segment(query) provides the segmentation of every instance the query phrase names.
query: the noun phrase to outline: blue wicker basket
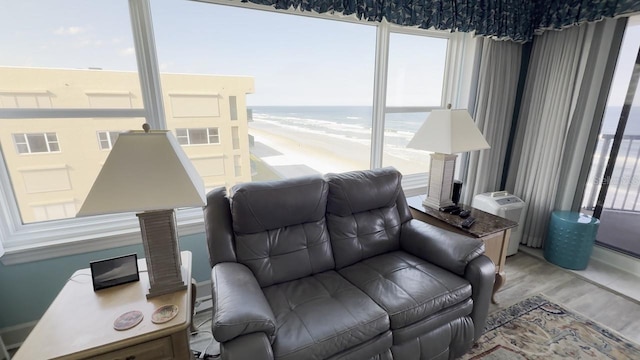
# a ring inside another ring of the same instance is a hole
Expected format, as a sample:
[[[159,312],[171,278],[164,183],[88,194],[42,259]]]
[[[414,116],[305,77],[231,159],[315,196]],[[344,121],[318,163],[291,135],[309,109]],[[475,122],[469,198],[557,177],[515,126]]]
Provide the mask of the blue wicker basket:
[[[551,216],[547,238],[544,245],[544,256],[547,261],[564,268],[576,270],[582,270],[587,267],[592,251],[600,221],[596,218],[581,213],[568,211],[554,211]]]

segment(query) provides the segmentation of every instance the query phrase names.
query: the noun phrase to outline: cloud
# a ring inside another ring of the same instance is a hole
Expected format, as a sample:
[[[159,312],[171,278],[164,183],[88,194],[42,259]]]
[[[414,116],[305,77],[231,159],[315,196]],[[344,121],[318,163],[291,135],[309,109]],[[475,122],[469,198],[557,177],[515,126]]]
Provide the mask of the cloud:
[[[62,26],[58,28],[53,32],[57,35],[76,35],[81,33],[85,30],[84,29],[78,26],[72,26],[66,27]]]
[[[135,53],[135,49],[132,47],[127,47],[129,48],[121,49],[119,52],[120,55],[123,56],[127,56],[134,55]]]

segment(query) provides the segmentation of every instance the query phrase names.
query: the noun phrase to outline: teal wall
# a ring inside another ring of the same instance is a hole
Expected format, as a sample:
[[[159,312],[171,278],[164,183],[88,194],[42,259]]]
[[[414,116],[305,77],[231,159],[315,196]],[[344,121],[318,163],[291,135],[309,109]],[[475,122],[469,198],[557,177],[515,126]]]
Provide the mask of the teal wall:
[[[139,258],[144,258],[142,244],[134,245],[105,250],[38,261],[13,265],[4,265],[0,263],[0,329],[36,320],[40,318],[70,277],[76,270],[89,267],[90,261],[98,260],[136,252]],[[210,280],[210,269],[207,248],[204,233],[180,237],[180,249],[192,251],[192,275],[198,282]]]

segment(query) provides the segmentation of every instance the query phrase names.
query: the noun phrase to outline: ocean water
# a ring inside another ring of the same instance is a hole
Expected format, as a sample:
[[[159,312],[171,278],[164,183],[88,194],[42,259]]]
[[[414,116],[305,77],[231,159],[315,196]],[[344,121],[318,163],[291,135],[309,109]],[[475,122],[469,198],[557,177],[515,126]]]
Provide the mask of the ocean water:
[[[328,133],[338,133],[343,134],[347,133],[354,138],[370,137],[372,117],[372,107],[368,106],[252,106],[254,120],[268,121],[278,125],[307,128]],[[385,120],[385,132],[392,133],[414,135],[429,113],[424,111],[423,113],[401,113],[387,114]],[[602,129],[602,134],[614,134],[622,108],[621,106],[609,106],[605,111]],[[630,135],[640,135],[640,107],[632,107],[626,129],[625,134]]]
[[[286,128],[320,133],[324,135],[341,137],[364,143],[369,142],[371,138],[372,107],[366,106],[251,106],[254,121],[260,121]],[[385,145],[395,147],[405,147],[427,117],[429,113],[401,113],[387,114],[385,121]]]

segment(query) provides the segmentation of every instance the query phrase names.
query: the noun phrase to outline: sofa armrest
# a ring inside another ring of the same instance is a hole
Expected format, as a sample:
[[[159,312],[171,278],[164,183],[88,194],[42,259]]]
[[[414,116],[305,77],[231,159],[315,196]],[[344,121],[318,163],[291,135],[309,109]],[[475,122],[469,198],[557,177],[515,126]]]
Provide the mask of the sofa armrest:
[[[244,265],[237,263],[226,262],[216,264],[212,270],[212,290],[213,308],[212,331],[216,341],[225,342],[233,339],[241,335],[259,332],[263,332],[271,339],[275,333],[275,316],[252,272]]]
[[[413,219],[403,224],[400,236],[400,245],[402,249],[410,253],[423,259],[462,276],[468,263],[484,253],[485,249],[484,244],[481,240],[457,234],[452,232],[418,220]]]
[[[483,333],[488,313],[495,280],[495,266],[491,260],[486,256],[482,255],[469,262],[466,268],[464,276],[467,281],[472,285],[472,298],[474,305],[471,315],[474,325],[474,341],[477,341]]]
[[[271,345],[268,338],[264,333],[260,332],[238,337],[228,342],[220,344],[221,358],[225,360],[244,360],[248,359],[255,360],[273,360],[274,357]]]

